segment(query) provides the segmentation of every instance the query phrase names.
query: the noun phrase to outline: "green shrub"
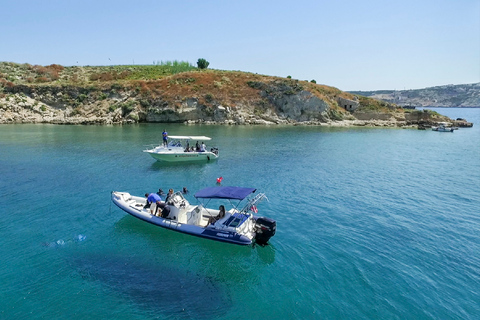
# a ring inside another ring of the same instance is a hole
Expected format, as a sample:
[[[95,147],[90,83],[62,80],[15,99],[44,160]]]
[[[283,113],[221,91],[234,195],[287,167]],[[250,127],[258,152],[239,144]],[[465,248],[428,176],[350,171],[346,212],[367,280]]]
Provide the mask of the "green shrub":
[[[109,106],[109,111],[110,113],[115,111],[119,106],[120,105],[114,104]]]
[[[211,102],[212,102],[214,98],[212,94],[208,93],[205,95],[205,100],[210,103]]]
[[[83,94],[81,94],[77,97],[78,101],[82,102],[86,100],[88,98],[87,95]]]
[[[259,90],[264,88],[265,87],[264,83],[257,81],[247,81],[247,85],[252,88],[254,89],[258,89]]]
[[[145,99],[142,99],[138,102],[140,102],[140,104],[143,108],[147,108],[151,105],[150,101],[149,101]]]
[[[122,111],[123,116],[127,115],[135,109],[135,103],[134,101],[130,101],[121,105]]]
[[[208,68],[209,64],[209,63],[206,59],[200,58],[199,58],[197,62],[197,65],[199,69],[204,69]]]

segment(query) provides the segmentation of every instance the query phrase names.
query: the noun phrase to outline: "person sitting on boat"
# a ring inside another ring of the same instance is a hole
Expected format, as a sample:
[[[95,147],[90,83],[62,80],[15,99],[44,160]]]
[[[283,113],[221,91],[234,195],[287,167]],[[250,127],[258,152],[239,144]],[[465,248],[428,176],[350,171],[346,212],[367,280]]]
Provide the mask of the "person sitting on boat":
[[[166,148],[168,145],[168,133],[165,128],[164,131],[162,133],[163,140],[163,144]]]
[[[195,147],[195,151],[198,151],[196,152],[200,151],[200,146],[198,141],[197,140]]]
[[[150,207],[152,203],[155,203],[159,201],[162,201],[161,196],[156,193],[149,193],[151,194],[145,193],[145,197],[147,197],[146,203],[144,207],[145,208]]]
[[[207,226],[211,224],[215,224],[216,222],[224,217],[225,217],[225,207],[222,205],[220,205],[219,208],[219,214],[217,216],[213,216],[209,218],[207,225]]]
[[[168,203],[172,200],[171,198],[173,197],[174,191],[173,189],[169,189],[169,191],[166,197],[165,202]]]
[[[185,152],[189,152],[190,150],[189,142],[187,139],[186,145]]]
[[[163,218],[167,218],[170,213],[170,207],[166,203],[158,202],[157,201],[157,206],[158,213],[155,214],[158,216],[160,215],[161,212],[161,217]],[[161,209],[161,211],[159,210],[158,209]]]

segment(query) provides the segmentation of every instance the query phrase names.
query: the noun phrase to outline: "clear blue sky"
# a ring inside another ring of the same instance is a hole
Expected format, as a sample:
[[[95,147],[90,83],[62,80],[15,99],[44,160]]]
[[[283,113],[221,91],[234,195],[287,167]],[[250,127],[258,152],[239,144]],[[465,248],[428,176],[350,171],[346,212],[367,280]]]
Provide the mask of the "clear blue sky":
[[[303,80],[312,80],[344,90],[414,89],[447,84],[462,84],[480,82],[480,0],[384,0],[364,1],[342,0],[333,1],[311,0],[249,0],[235,1],[183,0],[121,1],[18,0],[12,1],[3,0],[0,5],[0,61],[46,65],[55,63],[67,66],[127,64],[151,64],[158,61],[186,61],[196,65],[198,58],[205,58],[213,69],[236,70]]]

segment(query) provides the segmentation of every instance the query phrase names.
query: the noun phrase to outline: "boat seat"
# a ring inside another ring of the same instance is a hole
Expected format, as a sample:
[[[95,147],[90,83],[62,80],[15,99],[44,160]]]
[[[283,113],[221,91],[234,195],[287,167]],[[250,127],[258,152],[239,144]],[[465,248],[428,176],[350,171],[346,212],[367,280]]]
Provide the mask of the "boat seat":
[[[231,215],[228,211],[225,216],[222,218],[213,223],[212,226],[214,226],[216,228],[221,228],[223,226],[224,222],[226,222]]]

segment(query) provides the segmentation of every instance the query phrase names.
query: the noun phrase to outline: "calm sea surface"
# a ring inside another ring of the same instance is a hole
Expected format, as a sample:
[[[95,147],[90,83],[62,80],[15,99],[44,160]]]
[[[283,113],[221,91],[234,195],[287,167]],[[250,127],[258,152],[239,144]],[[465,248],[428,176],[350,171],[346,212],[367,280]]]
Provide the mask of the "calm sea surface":
[[[443,319],[480,319],[480,109],[436,109],[453,118],[462,117],[475,123],[473,128],[462,128],[452,133],[403,129],[302,127],[147,125],[108,126],[0,125],[0,319]],[[191,192],[189,199],[194,203],[193,192],[214,184],[221,175],[224,185],[254,187],[267,194],[269,201],[258,205],[259,214],[277,220],[277,233],[268,247],[243,247],[206,240],[162,229],[133,218],[110,203],[110,191],[117,190],[139,195],[161,189],[188,187]],[[205,135],[213,137],[211,145],[220,147],[220,158],[215,164],[163,165],[142,152],[146,144],[159,144],[164,127],[171,134]]]

